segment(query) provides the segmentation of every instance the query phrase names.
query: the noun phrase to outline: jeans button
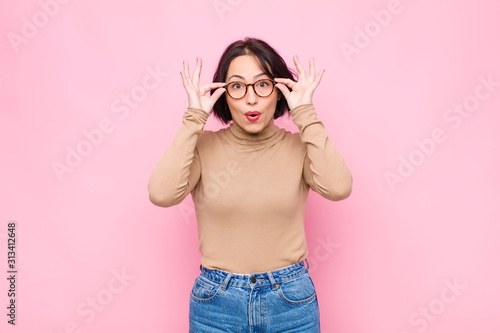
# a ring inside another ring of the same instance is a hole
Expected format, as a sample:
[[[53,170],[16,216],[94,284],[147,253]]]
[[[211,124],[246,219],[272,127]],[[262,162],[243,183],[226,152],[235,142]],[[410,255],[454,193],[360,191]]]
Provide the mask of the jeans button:
[[[256,276],[252,276],[250,279],[251,284],[252,283],[254,283],[258,280],[254,277]]]

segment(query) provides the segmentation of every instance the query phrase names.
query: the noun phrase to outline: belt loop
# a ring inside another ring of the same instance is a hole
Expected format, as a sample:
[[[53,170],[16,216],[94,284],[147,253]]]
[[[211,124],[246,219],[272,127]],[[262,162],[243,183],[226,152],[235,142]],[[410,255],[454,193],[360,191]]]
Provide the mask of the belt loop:
[[[306,272],[307,272],[309,268],[309,264],[307,258],[305,258],[305,260],[307,264]]]
[[[271,271],[268,271],[267,274],[271,284],[272,288],[272,290],[278,289],[277,288],[277,286],[275,286],[276,282],[273,276]]]
[[[227,286],[229,282],[229,281],[233,275],[231,272],[228,272],[228,273],[223,283],[222,284],[222,289],[225,290],[226,290]]]

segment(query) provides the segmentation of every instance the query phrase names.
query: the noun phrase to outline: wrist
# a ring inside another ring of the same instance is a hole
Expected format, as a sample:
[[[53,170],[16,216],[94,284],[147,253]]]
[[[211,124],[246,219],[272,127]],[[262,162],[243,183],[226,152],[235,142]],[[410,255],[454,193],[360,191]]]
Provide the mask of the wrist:
[[[190,119],[194,120],[198,123],[203,123],[203,124],[207,121],[210,114],[208,113],[204,110],[200,108],[190,107],[188,106],[187,110],[184,113],[184,119]]]
[[[305,103],[299,104],[295,106],[291,109],[290,110],[290,114],[291,112],[292,116],[296,114],[301,110],[305,108],[307,108],[314,107],[312,103],[312,102],[308,103]]]
[[[210,114],[211,112],[211,110],[208,111],[204,109],[200,106],[191,106],[189,104],[187,109],[190,110],[202,111],[207,114]]]

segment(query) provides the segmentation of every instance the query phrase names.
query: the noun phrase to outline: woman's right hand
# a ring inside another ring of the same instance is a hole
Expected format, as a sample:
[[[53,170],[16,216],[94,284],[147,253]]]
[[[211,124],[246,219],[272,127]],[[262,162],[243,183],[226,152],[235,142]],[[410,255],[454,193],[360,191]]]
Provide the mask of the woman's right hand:
[[[189,65],[185,59],[183,62],[184,67],[181,73],[183,84],[188,96],[189,107],[201,109],[208,113],[210,113],[215,103],[221,95],[225,92],[225,88],[221,88],[226,84],[223,82],[219,82],[208,84],[202,87],[200,85],[200,77],[202,65],[202,61],[201,58],[197,58],[196,68],[192,77],[190,76]],[[206,93],[217,88],[219,88],[211,95],[205,97]]]

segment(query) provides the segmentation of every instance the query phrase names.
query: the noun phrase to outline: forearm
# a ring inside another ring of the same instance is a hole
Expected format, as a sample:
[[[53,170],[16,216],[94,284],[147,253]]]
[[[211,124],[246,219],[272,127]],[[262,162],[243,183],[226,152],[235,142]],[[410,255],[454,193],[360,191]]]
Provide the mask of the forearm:
[[[172,206],[181,202],[189,193],[198,181],[200,172],[199,165],[196,160],[195,150],[198,139],[208,118],[209,114],[200,109],[188,108],[183,117],[183,121],[172,142],[166,150],[152,172],[148,183],[149,197],[151,202],[156,205],[164,207]]]
[[[304,104],[291,110],[292,117],[300,132],[301,140],[306,144],[307,152],[304,163],[304,178],[313,190],[329,200],[341,200],[347,198],[351,192],[353,179],[351,173],[342,156],[329,138],[323,123],[318,119],[314,108],[312,104]]]

